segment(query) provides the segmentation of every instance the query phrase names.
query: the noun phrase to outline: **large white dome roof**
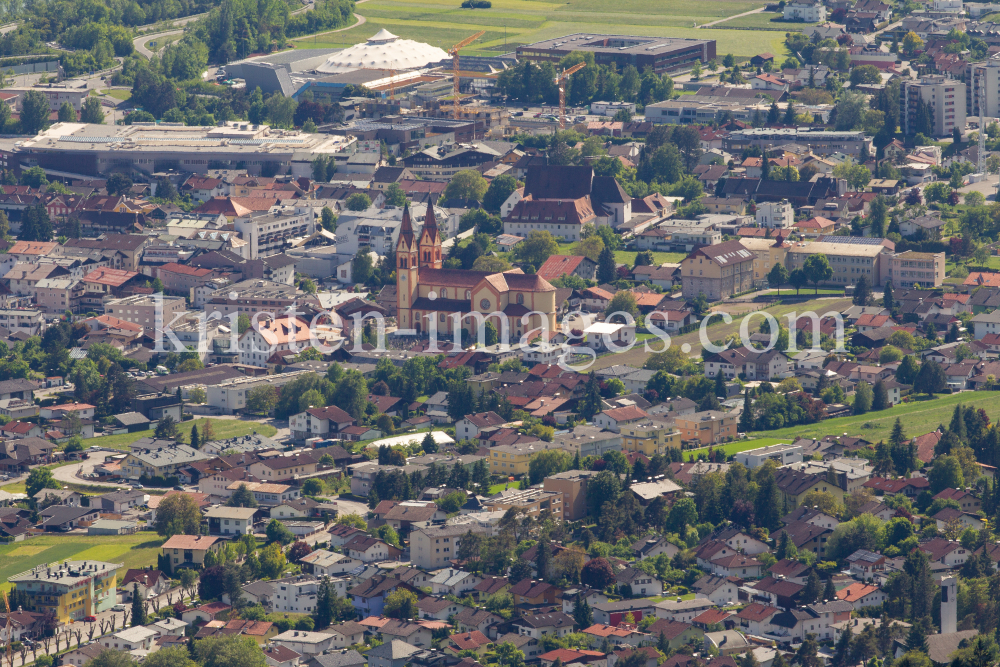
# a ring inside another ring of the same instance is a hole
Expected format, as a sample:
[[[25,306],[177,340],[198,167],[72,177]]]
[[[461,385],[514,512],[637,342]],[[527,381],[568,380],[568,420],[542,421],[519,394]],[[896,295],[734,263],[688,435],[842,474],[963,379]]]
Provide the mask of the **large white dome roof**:
[[[399,38],[383,28],[364,43],[358,44],[333,54],[317,71],[323,73],[343,73],[359,69],[398,70],[406,70],[422,68],[431,63],[436,63],[448,58],[448,53],[441,49],[428,44]]]

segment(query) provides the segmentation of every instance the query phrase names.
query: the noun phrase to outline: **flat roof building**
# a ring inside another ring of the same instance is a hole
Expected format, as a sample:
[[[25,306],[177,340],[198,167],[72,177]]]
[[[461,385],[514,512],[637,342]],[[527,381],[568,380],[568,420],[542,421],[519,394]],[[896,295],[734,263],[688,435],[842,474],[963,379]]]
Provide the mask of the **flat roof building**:
[[[603,65],[615,64],[620,72],[630,64],[641,73],[649,66],[656,75],[689,67],[697,61],[704,63],[716,58],[716,40],[710,40],[616,35],[606,35],[578,33],[518,47],[516,52],[518,60],[557,62],[572,52],[593,52],[595,63]]]
[[[96,176],[122,170],[148,174],[175,169],[190,172],[206,173],[210,167],[245,168],[253,175],[259,174],[265,164],[277,174],[291,173],[296,176],[311,176],[313,161],[318,154],[329,155],[343,152],[356,141],[353,137],[280,130],[244,122],[233,122],[218,126],[189,126],[167,123],[137,123],[126,126],[59,122],[32,138],[20,141],[14,149],[22,162],[56,172]]]

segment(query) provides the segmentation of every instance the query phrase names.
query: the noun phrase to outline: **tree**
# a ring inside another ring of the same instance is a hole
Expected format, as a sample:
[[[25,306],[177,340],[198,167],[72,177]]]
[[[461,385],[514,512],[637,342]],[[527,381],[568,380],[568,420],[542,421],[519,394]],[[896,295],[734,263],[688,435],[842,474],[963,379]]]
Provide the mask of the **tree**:
[[[386,204],[402,208],[407,203],[406,194],[398,183],[392,183],[385,189]]]
[[[137,663],[129,652],[110,649],[104,649],[99,655],[88,662],[88,666],[92,664],[98,667],[135,667]]]
[[[54,477],[51,469],[44,467],[36,467],[30,471],[29,475],[25,483],[27,498],[33,498],[37,493],[43,489],[60,489],[61,486]]]
[[[20,116],[20,120],[22,131],[26,134],[37,134],[47,127],[50,110],[48,98],[39,91],[33,89],[24,94]]]
[[[171,415],[164,415],[159,421],[155,430],[155,437],[158,439],[176,439],[178,435],[176,422],[174,420]]]
[[[230,497],[226,504],[230,507],[255,508],[258,504],[252,491],[248,488],[246,484],[240,484]]]
[[[131,627],[141,626],[146,624],[146,616],[144,604],[145,601],[140,593],[138,582],[133,584],[132,598]]]
[[[634,293],[630,291],[624,290],[616,293],[614,297],[609,302],[609,304],[605,311],[607,318],[616,313],[627,313],[634,319],[638,318],[639,312],[637,301]]]
[[[890,407],[890,401],[887,389],[883,380],[880,378],[876,383],[873,390],[873,395],[871,407],[872,411],[880,411]]]
[[[572,460],[569,452],[559,449],[546,449],[534,455],[529,462],[529,477],[531,485],[540,484],[547,476],[568,470]]]
[[[335,232],[336,228],[337,217],[334,213],[333,210],[328,207],[324,206],[321,212],[321,223],[324,229],[331,232]]]
[[[933,466],[928,474],[928,478],[931,493],[935,495],[946,489],[960,489],[964,487],[965,481],[960,461],[957,457],[946,454],[935,458]]]
[[[82,105],[81,112],[80,121],[84,123],[93,124],[103,124],[105,120],[105,116],[100,101],[97,97],[88,96]]]
[[[364,211],[371,207],[372,203],[371,199],[366,194],[359,192],[352,194],[346,199],[345,204],[348,210],[356,212]]]
[[[71,102],[65,101],[60,107],[58,114],[58,118],[59,122],[77,122],[77,113]]]
[[[406,619],[417,618],[419,614],[417,607],[417,596],[411,591],[404,589],[398,589],[389,594],[385,601],[383,614],[387,617],[401,619]]]
[[[806,585],[800,595],[800,601],[804,604],[811,604],[819,599],[822,589],[822,585],[816,570],[812,569],[807,579]]]
[[[855,415],[861,415],[870,411],[872,407],[873,397],[871,386],[866,382],[862,380],[858,385],[856,391],[853,411]]]
[[[272,542],[265,547],[261,552],[259,559],[261,575],[273,579],[281,576],[287,562],[279,542]]]
[[[914,391],[931,395],[943,392],[947,385],[947,379],[939,364],[930,359],[922,363],[919,371],[914,381]]]
[[[803,266],[803,270],[808,278],[808,280],[814,284],[815,292],[818,295],[818,287],[819,283],[829,280],[833,275],[833,271],[829,264],[827,257],[822,254],[809,255]]]
[[[591,372],[588,377],[588,381],[584,391],[584,395],[578,405],[578,413],[585,419],[589,421],[598,413],[603,409],[599,386],[595,373]]]
[[[53,236],[53,227],[46,208],[41,205],[27,207],[23,210],[22,215],[21,231],[18,236],[18,240],[39,241],[48,242],[52,240]]]
[[[866,276],[862,275],[858,280],[855,286],[854,296],[852,298],[853,304],[859,306],[867,306],[871,304],[872,300],[872,291],[870,283]]]
[[[592,559],[584,565],[581,571],[580,578],[581,583],[597,590],[602,590],[611,585],[615,582],[616,578],[610,564],[603,558],[600,557]]]
[[[202,516],[197,504],[191,496],[184,494],[174,494],[164,497],[157,510],[156,519],[154,526],[158,534],[168,537],[178,534],[198,535]]]
[[[474,169],[468,169],[456,173],[449,182],[441,197],[446,200],[457,199],[476,202],[482,202],[490,186],[480,172]]]
[[[775,264],[767,275],[767,280],[771,288],[777,289],[780,296],[780,286],[787,283],[790,275],[787,269],[781,262],[775,263]]]
[[[617,276],[617,265],[613,252],[610,247],[605,246],[601,251],[598,258],[597,277],[598,282],[603,283],[613,282]]]
[[[504,667],[524,667],[524,653],[516,647],[516,645],[510,642],[504,642],[497,645],[495,649],[495,653],[500,665]]]
[[[514,247],[514,253],[517,260],[531,265],[537,270],[550,256],[559,252],[559,247],[557,242],[550,232],[534,230],[530,232],[526,239]]]
[[[804,270],[797,268],[790,272],[788,281],[796,291],[797,296],[801,288],[806,286],[809,281],[809,278]]]
[[[267,667],[267,662],[262,649],[253,638],[243,635],[225,635],[207,638],[194,642],[194,658],[204,667]]]
[[[278,393],[276,388],[271,385],[262,385],[253,388],[247,393],[246,402],[246,410],[252,414],[269,415],[275,408],[278,401]]]
[[[497,214],[501,212],[501,206],[517,188],[518,184],[515,178],[508,174],[503,174],[494,178],[490,183],[482,201],[483,207],[490,213]]]
[[[269,543],[277,543],[282,545],[290,543],[295,539],[294,534],[282,523],[276,519],[271,519],[266,528],[265,533]]]
[[[752,407],[752,402],[750,397],[749,388],[744,393],[744,401],[743,408],[741,412],[738,427],[738,431],[741,433],[748,433],[753,430],[754,424],[754,417]]]
[[[886,224],[887,220],[888,204],[884,196],[878,195],[871,204],[868,218],[872,229],[872,235],[876,237],[884,237],[886,233]]]
[[[923,48],[923,41],[914,31],[909,31],[904,37],[902,41],[902,45],[904,53],[911,55],[915,52]]]
[[[161,649],[147,655],[143,661],[143,667],[198,667],[192,660],[189,652],[186,647],[178,646]]]
[[[352,261],[352,281],[355,283],[366,283],[372,278],[374,271],[374,265],[369,248],[362,248]]]

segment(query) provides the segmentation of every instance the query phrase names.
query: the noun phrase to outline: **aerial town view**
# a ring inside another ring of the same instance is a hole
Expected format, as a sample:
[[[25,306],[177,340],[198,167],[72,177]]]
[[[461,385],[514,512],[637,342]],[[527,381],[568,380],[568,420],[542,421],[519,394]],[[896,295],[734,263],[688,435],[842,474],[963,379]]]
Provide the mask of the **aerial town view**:
[[[0,667],[1000,667],[1000,3],[951,0],[34,0],[0,2]]]

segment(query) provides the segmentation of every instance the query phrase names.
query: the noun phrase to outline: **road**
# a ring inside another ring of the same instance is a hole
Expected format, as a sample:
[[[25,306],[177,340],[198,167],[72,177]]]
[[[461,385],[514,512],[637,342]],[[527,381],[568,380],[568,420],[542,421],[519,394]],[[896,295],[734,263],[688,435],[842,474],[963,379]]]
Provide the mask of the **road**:
[[[83,484],[98,484],[101,486],[105,486],[123,489],[131,488],[131,485],[116,484],[108,482],[99,482],[95,480],[89,480],[85,477],[78,476],[82,473],[84,475],[92,474],[94,467],[104,462],[104,456],[111,453],[102,451],[91,454],[91,458],[69,464],[53,469],[53,475],[56,480],[64,483]]]
[[[136,51],[147,58],[151,58],[156,52],[160,51],[164,47],[158,47],[155,52],[147,47],[148,42],[153,41],[183,33],[185,29],[182,27],[178,29],[174,29],[141,35],[133,40],[133,44]],[[173,27],[182,26],[186,26],[187,24],[198,20],[206,15],[206,13],[202,13],[170,21]],[[313,0],[307,0],[306,4],[299,9],[291,12],[292,16],[309,10],[313,8]]]
[[[291,41],[296,41],[307,40],[311,38],[315,39],[321,36],[340,32],[358,27],[366,23],[366,18],[363,16],[355,12],[356,21],[353,25],[330,31],[300,37],[292,39]],[[361,4],[368,0],[357,0],[356,5]]]
[[[1000,177],[992,174],[987,176],[987,180],[961,187],[958,191],[963,194],[975,191],[983,194],[987,200],[997,200],[997,187]]]

